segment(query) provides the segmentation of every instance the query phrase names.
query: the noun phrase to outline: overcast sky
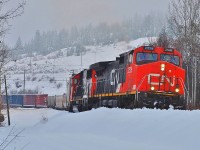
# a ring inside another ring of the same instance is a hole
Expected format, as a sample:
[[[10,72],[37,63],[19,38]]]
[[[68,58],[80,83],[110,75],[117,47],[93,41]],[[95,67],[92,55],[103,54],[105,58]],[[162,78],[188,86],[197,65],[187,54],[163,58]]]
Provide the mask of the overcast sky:
[[[27,2],[25,8],[24,14],[9,23],[13,26],[12,27],[7,36],[6,41],[10,44],[14,45],[14,44],[19,36],[23,39],[21,40],[29,41],[33,37],[36,30],[45,31],[52,29],[56,29],[69,28],[74,25],[78,26],[82,26],[90,23],[94,24],[100,22],[113,22],[120,21],[124,19],[132,16],[136,13],[140,15],[149,13],[150,12],[165,13],[168,9],[168,4],[170,0],[26,0]],[[17,0],[11,0],[15,2],[10,5],[14,6]]]

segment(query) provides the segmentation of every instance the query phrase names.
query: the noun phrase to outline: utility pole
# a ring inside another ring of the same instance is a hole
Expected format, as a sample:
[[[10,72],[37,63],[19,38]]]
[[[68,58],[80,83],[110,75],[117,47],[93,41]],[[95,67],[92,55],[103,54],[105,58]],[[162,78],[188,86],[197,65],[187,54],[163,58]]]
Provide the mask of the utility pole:
[[[96,62],[96,52],[97,54],[96,50],[96,48],[94,54],[95,52],[95,64]]]
[[[189,67],[187,63],[187,88],[189,93],[190,91],[190,86],[189,73]],[[190,99],[188,102],[189,96],[188,94],[187,97],[187,106],[190,102]]]
[[[194,97],[193,95],[194,101],[194,106],[196,106],[196,97],[197,83],[197,57],[194,57]]]
[[[1,94],[1,71],[0,71],[0,122],[3,122],[4,121],[4,118],[3,115],[1,114],[1,109],[4,107],[2,106],[3,105],[3,102],[2,102],[2,94]],[[0,69],[1,70],[1,69]]]
[[[32,68],[32,57],[33,53],[31,51],[30,56],[30,74],[33,73]]]
[[[24,95],[25,93],[25,69],[24,71],[24,81],[23,90]]]
[[[54,74],[55,70],[54,72],[55,66],[55,59],[54,57],[53,68],[53,76],[54,78]]]
[[[2,101],[2,97],[1,86],[2,82],[1,77],[1,68],[0,71],[0,113],[1,115],[1,110],[3,102]]]
[[[68,110],[69,105],[68,100],[69,102],[69,97],[68,99],[69,95],[69,91],[68,80],[66,78],[66,98],[65,96],[66,100],[66,106]]]
[[[81,72],[82,70],[82,48],[81,50]]]
[[[195,102],[194,95],[195,94],[194,90],[195,80],[194,81],[195,73],[195,59],[193,55],[192,57],[192,64],[191,68],[192,72],[191,71],[192,76],[192,80],[191,83],[192,81],[191,85],[192,83],[191,92],[192,106],[194,107],[195,106]]]
[[[7,92],[7,88],[6,79],[6,75],[4,75],[5,85],[6,96],[7,108],[8,122],[9,127],[10,125],[10,119],[9,106],[8,96]]]

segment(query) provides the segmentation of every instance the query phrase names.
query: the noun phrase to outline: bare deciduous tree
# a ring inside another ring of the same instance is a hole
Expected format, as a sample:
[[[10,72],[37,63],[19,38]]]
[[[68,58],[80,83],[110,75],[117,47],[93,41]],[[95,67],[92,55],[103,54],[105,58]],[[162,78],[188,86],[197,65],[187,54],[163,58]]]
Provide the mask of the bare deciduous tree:
[[[169,18],[169,22],[170,28],[174,35],[176,39],[176,47],[178,44],[178,46],[182,52],[184,61],[187,69],[187,85],[191,95],[193,105],[196,105],[197,96],[197,70],[198,62],[200,55],[200,1],[198,0],[172,0],[169,6],[169,11],[170,15]],[[190,82],[189,77],[191,77],[191,81]]]
[[[169,9],[170,15],[169,19],[170,27],[174,34],[176,38],[180,39],[183,47],[183,53],[187,55],[184,56],[188,57],[186,56],[196,55],[196,53],[199,53],[199,49],[200,45],[199,46],[200,40],[199,36],[200,32],[200,1],[198,0],[172,0]]]
[[[0,0],[0,37],[2,38],[6,32],[9,28],[9,23],[8,25],[9,20],[19,16],[23,13],[24,9],[25,1],[20,2],[15,8],[12,8],[6,11],[5,10],[6,6],[10,4],[8,3],[10,3],[14,0]]]
[[[15,0],[0,0],[0,117],[1,115],[2,104],[1,93],[1,76],[3,72],[3,68],[4,66],[8,61],[8,51],[9,51],[4,42],[3,43],[6,32],[7,31],[10,29],[9,20],[19,16],[23,13],[24,9],[25,1],[21,1],[15,8],[13,8],[6,10],[7,5],[10,5],[8,4],[12,2]]]
[[[164,28],[163,28],[159,35],[157,39],[152,41],[150,39],[149,41],[150,45],[161,47],[167,48],[171,48],[173,43],[174,43],[174,41],[167,33],[166,29]]]

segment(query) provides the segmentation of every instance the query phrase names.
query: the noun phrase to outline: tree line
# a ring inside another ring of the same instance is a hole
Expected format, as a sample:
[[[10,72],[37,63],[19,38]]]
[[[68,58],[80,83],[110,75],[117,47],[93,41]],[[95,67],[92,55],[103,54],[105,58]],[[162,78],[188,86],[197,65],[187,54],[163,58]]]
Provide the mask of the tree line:
[[[200,57],[200,7],[200,1],[198,0],[181,0],[177,1],[173,0],[171,3],[169,11],[170,12],[169,23],[170,30],[171,30],[173,34],[176,39],[176,47],[180,49],[183,55],[184,65],[185,70],[186,68],[187,89],[190,95],[189,102],[192,106],[200,106],[200,69],[199,65]]]
[[[166,24],[166,20],[163,16],[152,13],[145,16],[136,15],[123,21],[119,23],[100,23],[96,25],[89,24],[83,27],[78,27],[74,26],[70,29],[63,29],[59,31],[52,31],[42,32],[38,30],[35,33],[34,37],[28,42],[24,43],[19,36],[16,43],[15,48],[19,50],[18,52],[16,51],[17,54],[21,54],[24,53],[28,54],[35,53],[44,55],[59,49],[66,48],[70,49],[69,56],[74,54],[79,55],[81,50],[84,50],[84,46],[90,45],[91,46],[96,46],[107,45],[122,41],[128,41],[142,37],[157,36],[161,29]]]

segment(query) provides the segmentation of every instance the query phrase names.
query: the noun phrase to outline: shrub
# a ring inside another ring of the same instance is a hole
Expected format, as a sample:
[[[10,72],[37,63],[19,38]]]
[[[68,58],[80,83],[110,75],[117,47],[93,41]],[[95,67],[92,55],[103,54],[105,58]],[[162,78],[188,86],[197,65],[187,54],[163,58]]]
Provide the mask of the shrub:
[[[32,81],[36,81],[37,77],[33,77],[32,80]]]
[[[15,84],[16,88],[18,88],[22,87],[22,86],[19,81],[16,81]]]
[[[52,76],[49,80],[50,84],[51,83],[55,82],[55,78],[53,77]]]
[[[60,89],[61,88],[63,84],[61,83],[59,83],[56,85],[57,89]]]

